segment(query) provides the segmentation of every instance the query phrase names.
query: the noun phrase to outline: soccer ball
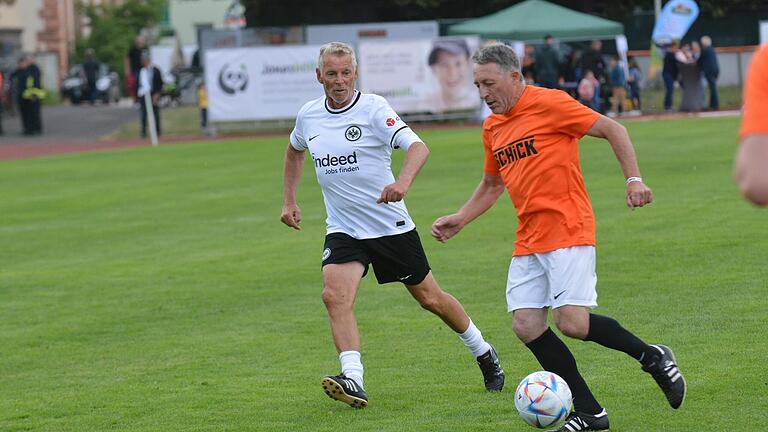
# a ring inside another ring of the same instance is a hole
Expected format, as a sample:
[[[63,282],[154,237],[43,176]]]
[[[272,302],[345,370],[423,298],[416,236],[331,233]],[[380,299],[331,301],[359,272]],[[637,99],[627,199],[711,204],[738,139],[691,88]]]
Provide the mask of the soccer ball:
[[[553,373],[545,371],[539,371],[530,374],[521,381],[516,390],[515,397],[515,406],[521,418],[527,423],[538,428],[544,428],[564,420],[570,412],[572,407],[572,394],[566,382],[559,376]]]

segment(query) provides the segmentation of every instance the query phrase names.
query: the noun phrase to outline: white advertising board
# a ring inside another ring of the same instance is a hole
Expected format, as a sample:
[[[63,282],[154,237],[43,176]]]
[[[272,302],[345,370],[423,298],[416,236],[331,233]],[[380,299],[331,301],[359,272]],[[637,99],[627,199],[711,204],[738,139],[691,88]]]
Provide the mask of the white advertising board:
[[[366,93],[374,93],[385,97],[393,108],[400,113],[442,113],[452,111],[476,109],[480,106],[480,99],[473,82],[471,56],[479,47],[479,38],[475,36],[401,41],[360,42],[358,50],[360,90]]]
[[[205,80],[208,93],[208,108],[209,116],[212,121],[230,121],[284,119],[295,117],[302,105],[310,100],[323,95],[322,86],[317,82],[315,70],[320,46],[294,45],[282,45],[245,48],[234,48],[207,50],[205,54]]]

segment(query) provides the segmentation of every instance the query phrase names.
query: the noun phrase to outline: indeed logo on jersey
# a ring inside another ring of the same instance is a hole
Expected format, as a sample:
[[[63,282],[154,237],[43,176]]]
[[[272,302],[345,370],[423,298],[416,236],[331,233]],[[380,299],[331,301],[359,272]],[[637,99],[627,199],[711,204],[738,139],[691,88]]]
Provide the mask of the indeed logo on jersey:
[[[505,145],[494,151],[493,156],[500,168],[504,168],[508,164],[516,162],[524,158],[538,155],[538,151],[534,148],[534,139],[533,135],[528,137],[522,138]]]
[[[339,156],[331,156],[329,153],[322,157],[318,157],[312,154],[312,157],[316,168],[326,168],[325,173],[326,175],[352,172],[359,171],[360,167],[357,164],[357,156],[356,151],[351,154]]]

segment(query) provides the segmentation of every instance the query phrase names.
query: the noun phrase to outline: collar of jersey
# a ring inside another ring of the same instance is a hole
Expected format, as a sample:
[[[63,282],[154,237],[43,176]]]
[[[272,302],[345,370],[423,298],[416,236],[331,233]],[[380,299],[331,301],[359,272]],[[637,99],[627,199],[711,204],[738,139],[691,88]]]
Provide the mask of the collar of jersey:
[[[333,109],[329,107],[327,97],[324,104],[327,111],[332,114],[340,114],[345,112],[349,110],[357,103],[360,98],[361,94],[362,93],[355,89],[355,93],[352,102],[348,105],[339,109]]]

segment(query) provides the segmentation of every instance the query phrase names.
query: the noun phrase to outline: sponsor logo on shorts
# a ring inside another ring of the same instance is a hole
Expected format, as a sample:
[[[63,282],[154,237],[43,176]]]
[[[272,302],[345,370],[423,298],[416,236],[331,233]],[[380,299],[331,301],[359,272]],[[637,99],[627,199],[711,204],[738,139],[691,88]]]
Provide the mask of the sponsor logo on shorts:
[[[564,290],[558,293],[559,294],[554,295],[554,298],[555,300],[559,298],[562,294],[566,292],[568,290]]]
[[[500,168],[503,168],[507,165],[514,163],[522,159],[538,155],[538,151],[535,149],[534,144],[535,139],[534,136],[529,136],[517,140],[505,145],[494,151],[493,156]]]
[[[331,255],[331,251],[330,248],[325,248],[322,255],[322,261],[323,261],[327,260],[330,256]]]

